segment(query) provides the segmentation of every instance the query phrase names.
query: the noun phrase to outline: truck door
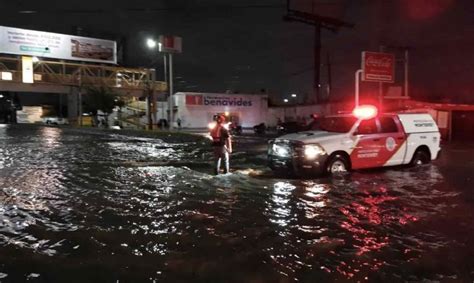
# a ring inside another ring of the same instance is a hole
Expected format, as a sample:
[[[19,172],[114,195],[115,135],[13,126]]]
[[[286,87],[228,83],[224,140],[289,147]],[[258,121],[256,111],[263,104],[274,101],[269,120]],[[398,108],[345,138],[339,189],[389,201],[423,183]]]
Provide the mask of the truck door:
[[[399,122],[398,118],[391,116],[383,116],[378,118],[380,128],[380,132],[379,136],[381,140],[380,155],[380,166],[388,166],[399,165],[403,164],[403,162],[407,146],[406,141],[406,136],[400,122]]]
[[[380,157],[380,152],[382,139],[381,139],[379,134],[379,130],[377,126],[376,118],[366,120],[362,120],[354,134],[355,141],[350,156],[353,169],[358,169],[376,167],[381,166]]]

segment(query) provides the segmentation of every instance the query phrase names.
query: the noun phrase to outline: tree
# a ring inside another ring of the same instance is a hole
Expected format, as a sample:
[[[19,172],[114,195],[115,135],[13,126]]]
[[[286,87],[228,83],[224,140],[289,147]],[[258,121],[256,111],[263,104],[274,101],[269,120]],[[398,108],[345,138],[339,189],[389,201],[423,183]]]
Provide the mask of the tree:
[[[108,121],[108,116],[113,110],[118,103],[117,95],[111,88],[104,86],[94,87],[96,86],[90,86],[86,88],[86,95],[84,95],[84,113],[91,113],[97,120],[97,115],[99,110],[103,112],[105,116],[105,122],[107,127]]]

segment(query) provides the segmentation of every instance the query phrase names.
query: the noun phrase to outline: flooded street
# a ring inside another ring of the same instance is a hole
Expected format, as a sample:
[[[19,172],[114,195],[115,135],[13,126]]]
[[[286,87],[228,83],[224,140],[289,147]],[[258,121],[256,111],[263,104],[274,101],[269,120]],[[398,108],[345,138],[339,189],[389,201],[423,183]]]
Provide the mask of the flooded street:
[[[162,139],[121,132],[104,132],[95,130],[14,125],[0,127],[0,282],[7,282],[226,282],[297,282],[346,281],[391,282],[410,281],[473,282],[474,275],[474,146],[452,145],[445,147],[440,160],[420,168],[398,168],[355,172],[342,177],[305,180],[285,179],[273,175],[266,167],[266,139],[242,136],[236,140],[236,152],[231,158],[232,175],[212,176],[211,151],[200,139],[184,138],[175,142],[171,136]]]

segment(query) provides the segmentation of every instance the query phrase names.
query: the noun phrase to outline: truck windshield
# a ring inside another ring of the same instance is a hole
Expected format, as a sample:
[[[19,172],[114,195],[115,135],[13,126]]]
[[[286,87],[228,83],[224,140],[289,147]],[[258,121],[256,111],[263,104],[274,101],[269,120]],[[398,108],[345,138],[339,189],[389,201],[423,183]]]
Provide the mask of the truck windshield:
[[[357,120],[355,117],[347,116],[345,117],[325,117],[320,120],[319,125],[320,130],[330,132],[342,133],[346,133],[349,132]]]

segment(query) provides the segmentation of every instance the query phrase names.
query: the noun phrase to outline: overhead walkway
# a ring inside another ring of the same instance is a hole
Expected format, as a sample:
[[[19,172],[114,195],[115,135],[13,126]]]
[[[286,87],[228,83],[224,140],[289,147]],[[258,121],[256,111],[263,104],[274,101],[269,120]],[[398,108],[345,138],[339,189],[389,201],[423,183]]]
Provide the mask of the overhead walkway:
[[[70,93],[70,87],[80,88],[86,86],[106,86],[112,88],[119,94],[135,96],[142,96],[144,91],[153,89],[156,92],[165,92],[167,87],[165,82],[157,81],[153,81],[153,70],[141,68],[127,68],[118,66],[87,64],[67,62],[47,61],[42,60],[34,63],[34,84],[22,83],[22,59],[17,57],[0,57],[0,91],[32,92],[51,93]]]

